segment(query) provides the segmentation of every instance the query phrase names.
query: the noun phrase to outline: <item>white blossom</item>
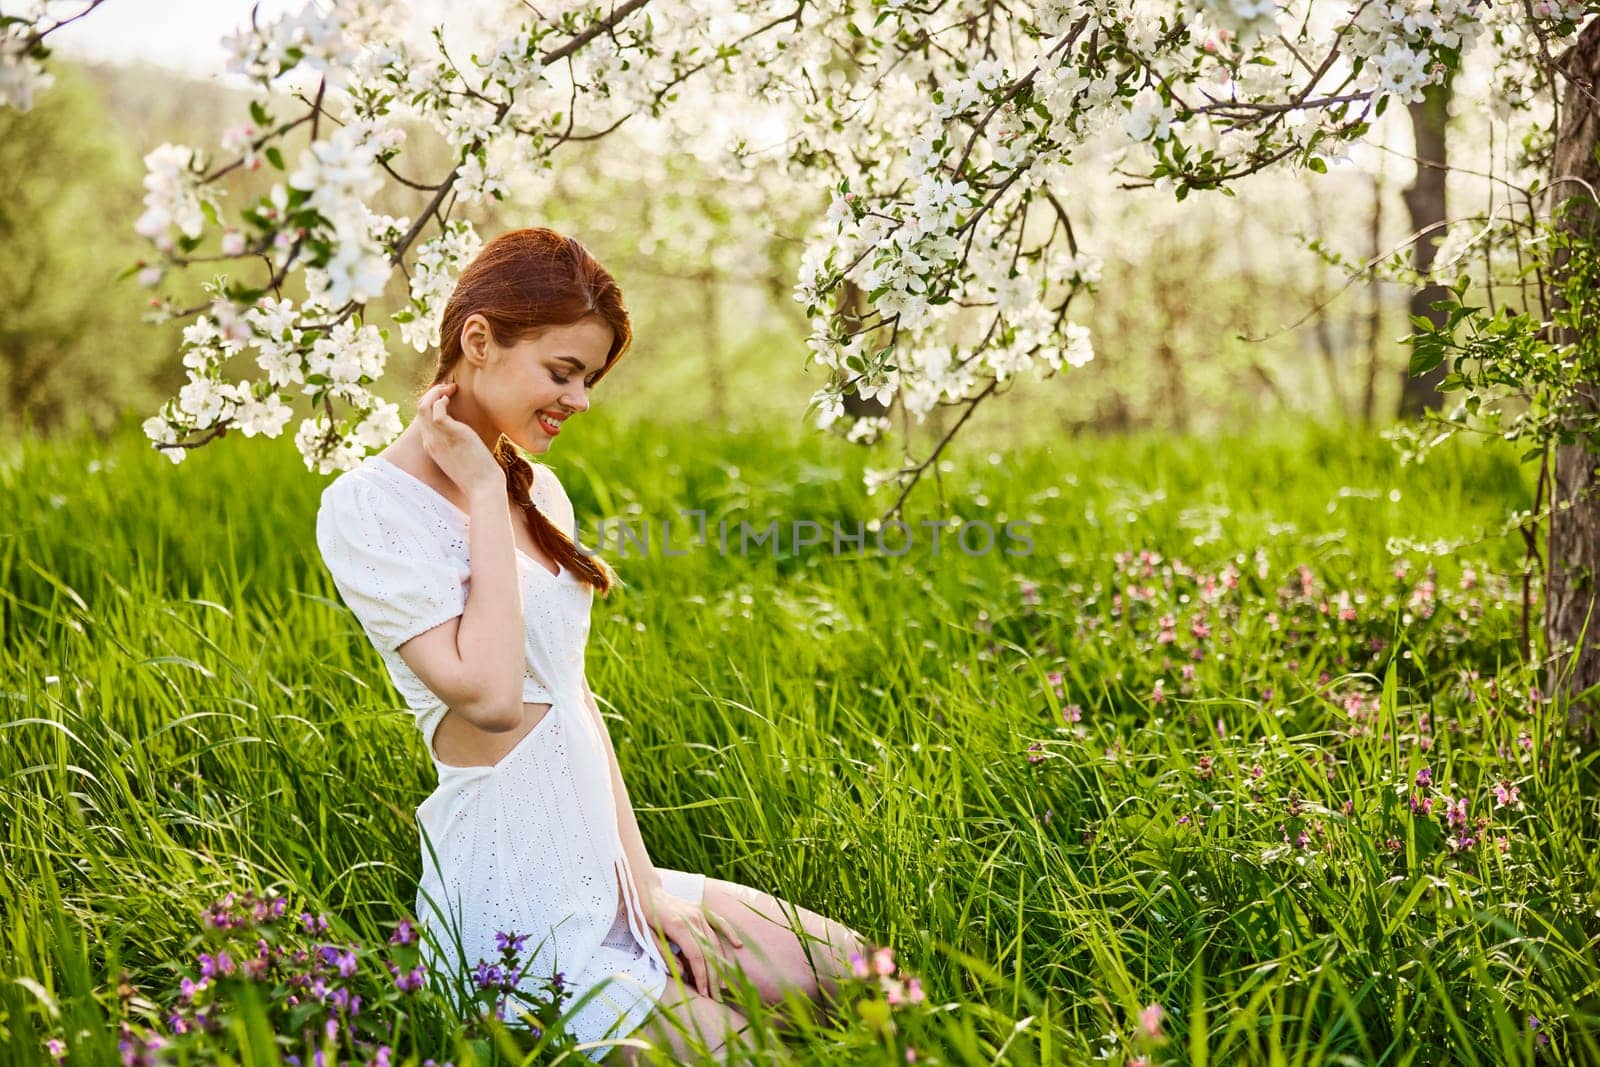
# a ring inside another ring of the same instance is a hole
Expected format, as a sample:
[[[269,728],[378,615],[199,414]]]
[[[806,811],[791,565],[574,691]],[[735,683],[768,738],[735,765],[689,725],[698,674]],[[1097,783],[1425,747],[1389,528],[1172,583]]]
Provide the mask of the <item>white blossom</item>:
[[[1172,107],[1163,101],[1159,93],[1153,87],[1145,87],[1134,96],[1123,119],[1123,129],[1133,141],[1163,140],[1168,137],[1175,113]]]
[[[31,110],[35,94],[48,88],[54,83],[54,76],[46,71],[38,58],[27,53],[26,45],[29,37],[34,31],[34,25],[42,16],[44,4],[30,2],[11,15],[19,20],[0,26],[0,106],[8,106],[23,111]]]
[[[486,166],[477,153],[470,153],[459,167],[457,184],[462,200],[467,203],[477,203],[489,198],[500,199],[507,191],[503,172],[498,165]]]
[[[166,142],[150,152],[143,158],[147,173],[143,183],[147,193],[144,198],[145,210],[135,224],[136,233],[153,240],[175,224],[186,237],[199,237],[204,222],[199,182],[202,163],[195,149]]]
[[[874,442],[888,429],[890,424],[887,416],[865,416],[856,420],[855,424],[849,428],[846,437],[851,443],[868,444]]]
[[[217,379],[202,375],[191,369],[188,383],[180,389],[178,399],[178,411],[188,416],[195,429],[206,429],[216,425],[232,404],[232,400],[223,384]]]
[[[384,447],[398,436],[402,429],[398,406],[393,402],[379,401],[356,428],[353,433],[354,438],[368,451],[374,451]]]
[[[279,437],[292,414],[292,410],[276,392],[269,392],[262,398],[258,399],[246,389],[239,399],[239,408],[235,418],[237,426],[246,437],[265,436],[271,438]]]

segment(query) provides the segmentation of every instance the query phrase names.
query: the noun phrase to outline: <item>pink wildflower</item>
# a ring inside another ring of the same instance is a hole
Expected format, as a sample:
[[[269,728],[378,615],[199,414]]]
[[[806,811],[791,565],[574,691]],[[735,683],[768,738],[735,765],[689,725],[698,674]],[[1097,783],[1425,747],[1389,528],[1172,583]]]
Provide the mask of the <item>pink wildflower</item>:
[[[1155,1040],[1162,1036],[1161,1027],[1164,1014],[1163,1008],[1157,1003],[1151,1003],[1144,1008],[1140,1015],[1139,1025],[1141,1034],[1148,1039]]]

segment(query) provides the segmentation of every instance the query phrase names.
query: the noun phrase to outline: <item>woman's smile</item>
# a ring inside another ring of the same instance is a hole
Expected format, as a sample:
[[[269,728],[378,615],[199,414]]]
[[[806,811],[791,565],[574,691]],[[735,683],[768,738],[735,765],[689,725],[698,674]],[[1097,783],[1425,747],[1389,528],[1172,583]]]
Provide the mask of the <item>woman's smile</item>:
[[[546,412],[540,411],[537,417],[537,422],[546,433],[553,437],[561,431],[561,417],[554,416]]]

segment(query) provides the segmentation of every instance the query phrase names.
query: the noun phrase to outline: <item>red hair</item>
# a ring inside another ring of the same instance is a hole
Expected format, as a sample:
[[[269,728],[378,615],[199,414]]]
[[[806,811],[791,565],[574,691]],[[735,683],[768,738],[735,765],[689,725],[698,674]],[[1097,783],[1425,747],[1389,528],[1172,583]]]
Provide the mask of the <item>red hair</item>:
[[[441,318],[439,360],[430,386],[449,380],[462,356],[461,335],[466,320],[476,313],[486,320],[495,343],[506,347],[538,336],[550,327],[570,325],[595,316],[611,327],[613,339],[606,361],[593,380],[600,381],[632,343],[631,326],[620,289],[611,274],[575,239],[546,228],[526,228],[506,232],[485,245],[460,276]],[[616,574],[598,555],[587,555],[532,502],[533,467],[503,434],[492,450],[506,474],[508,496],[523,509],[527,527],[535,544],[584,582],[604,594],[612,585]]]

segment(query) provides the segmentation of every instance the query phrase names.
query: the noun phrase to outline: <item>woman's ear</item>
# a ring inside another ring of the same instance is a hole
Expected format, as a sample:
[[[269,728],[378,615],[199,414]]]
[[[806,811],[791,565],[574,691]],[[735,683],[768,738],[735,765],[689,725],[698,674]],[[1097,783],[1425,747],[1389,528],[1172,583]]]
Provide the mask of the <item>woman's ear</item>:
[[[488,346],[492,337],[488,322],[483,315],[475,313],[467,317],[462,326],[460,339],[463,358],[469,360],[476,366],[483,366],[488,360]]]

